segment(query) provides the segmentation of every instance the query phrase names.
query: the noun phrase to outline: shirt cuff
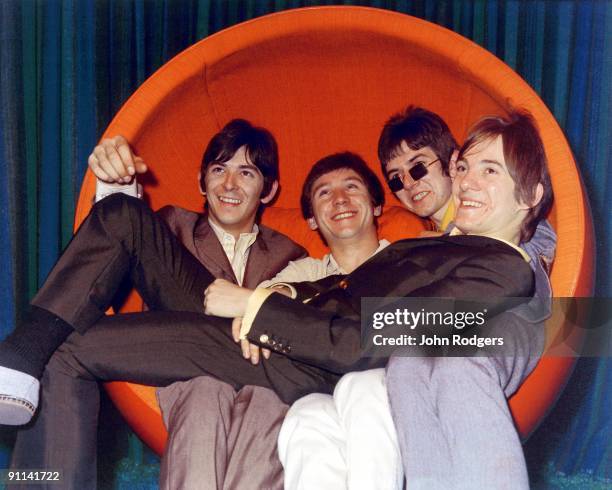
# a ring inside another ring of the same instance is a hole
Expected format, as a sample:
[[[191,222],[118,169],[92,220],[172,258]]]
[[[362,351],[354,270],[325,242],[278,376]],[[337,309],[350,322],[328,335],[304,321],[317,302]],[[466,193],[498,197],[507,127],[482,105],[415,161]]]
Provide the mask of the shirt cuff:
[[[253,323],[258,312],[262,305],[269,296],[275,292],[272,289],[256,288],[249,298],[247,303],[244,316],[242,322],[240,332],[240,339],[242,340],[246,339],[251,329]]]
[[[282,282],[278,282],[270,285],[265,288],[268,289],[274,290],[274,288],[282,287],[286,288],[290,291],[292,299],[296,299],[297,295],[297,291],[293,285],[289,283]]]
[[[142,197],[142,186],[137,181],[135,176],[130,184],[107,183],[97,178],[96,185],[96,189],[95,202],[97,202],[112,194],[118,193],[122,193],[133,197],[140,198]]]

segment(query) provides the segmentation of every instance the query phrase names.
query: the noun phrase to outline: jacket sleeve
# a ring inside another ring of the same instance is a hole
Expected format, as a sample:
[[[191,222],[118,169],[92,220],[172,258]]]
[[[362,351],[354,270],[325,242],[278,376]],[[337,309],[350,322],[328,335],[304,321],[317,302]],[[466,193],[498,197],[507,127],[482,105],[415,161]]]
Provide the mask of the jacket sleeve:
[[[376,367],[386,364],[386,360],[363,356],[361,344],[361,321],[358,314],[348,316],[315,307],[278,294],[272,294],[262,305],[256,315],[247,337],[250,341],[299,361],[339,374]],[[470,257],[459,263],[443,277],[433,278],[424,286],[415,285],[409,290],[394,291],[393,296],[476,298],[530,296],[533,288],[533,274],[527,263],[518,256],[503,254],[496,256],[484,254]],[[377,295],[373,290],[371,296]]]

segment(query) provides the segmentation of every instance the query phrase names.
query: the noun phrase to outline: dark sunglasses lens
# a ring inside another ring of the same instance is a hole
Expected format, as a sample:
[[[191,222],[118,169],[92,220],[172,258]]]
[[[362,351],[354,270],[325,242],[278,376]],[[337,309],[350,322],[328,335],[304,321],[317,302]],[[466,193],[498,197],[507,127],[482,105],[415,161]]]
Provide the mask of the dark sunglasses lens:
[[[416,165],[409,169],[409,173],[413,180],[415,181],[419,180],[424,177],[427,173],[427,169],[423,163],[420,163]]]
[[[398,175],[397,175],[388,181],[389,188],[393,193],[401,191],[403,188],[403,183],[401,179],[400,179]]]

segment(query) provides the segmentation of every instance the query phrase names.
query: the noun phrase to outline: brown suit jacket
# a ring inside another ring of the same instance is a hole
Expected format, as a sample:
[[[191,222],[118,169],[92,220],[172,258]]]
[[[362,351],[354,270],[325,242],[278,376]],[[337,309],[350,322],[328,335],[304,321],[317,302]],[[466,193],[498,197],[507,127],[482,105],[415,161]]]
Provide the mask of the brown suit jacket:
[[[215,277],[224,279],[238,283],[228,259],[222,247],[209,223],[206,215],[193,212],[174,206],[166,206],[157,212],[164,219],[172,231],[183,244]],[[289,261],[296,260],[307,256],[305,249],[284,235],[262,225],[258,225],[260,230],[257,238],[251,247],[243,281],[243,286],[249,288],[255,288],[259,283],[272,277],[285,267]]]

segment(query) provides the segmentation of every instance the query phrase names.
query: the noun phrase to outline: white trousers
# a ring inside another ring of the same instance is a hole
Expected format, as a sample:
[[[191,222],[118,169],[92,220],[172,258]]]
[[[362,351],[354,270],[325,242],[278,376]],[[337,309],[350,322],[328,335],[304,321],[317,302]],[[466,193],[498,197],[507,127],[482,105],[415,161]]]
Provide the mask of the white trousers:
[[[333,396],[320,394],[309,395],[295,402],[287,414],[279,435],[279,456],[285,472],[285,490],[343,490],[401,490],[403,482],[403,473],[400,453],[387,395],[384,368],[368,371],[348,374],[341,378],[335,389]]]

